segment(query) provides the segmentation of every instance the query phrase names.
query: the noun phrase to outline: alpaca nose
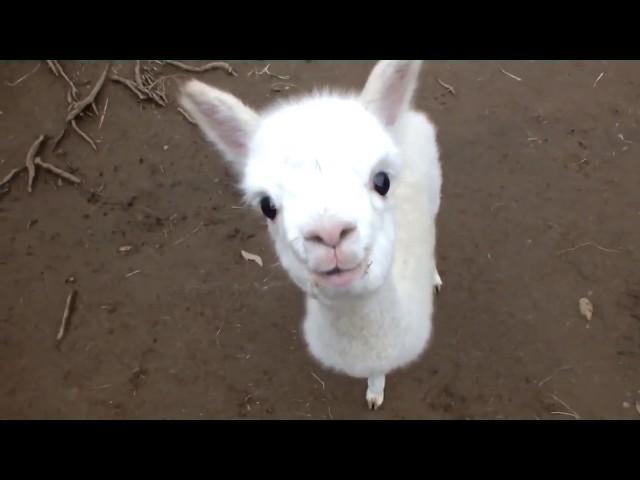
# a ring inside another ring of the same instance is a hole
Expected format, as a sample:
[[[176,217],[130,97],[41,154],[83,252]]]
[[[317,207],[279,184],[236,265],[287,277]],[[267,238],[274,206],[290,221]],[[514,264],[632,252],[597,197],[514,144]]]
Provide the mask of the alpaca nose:
[[[355,225],[349,222],[332,220],[321,222],[308,230],[305,234],[305,240],[312,243],[318,243],[333,248],[337,247],[346,237],[356,229]]]

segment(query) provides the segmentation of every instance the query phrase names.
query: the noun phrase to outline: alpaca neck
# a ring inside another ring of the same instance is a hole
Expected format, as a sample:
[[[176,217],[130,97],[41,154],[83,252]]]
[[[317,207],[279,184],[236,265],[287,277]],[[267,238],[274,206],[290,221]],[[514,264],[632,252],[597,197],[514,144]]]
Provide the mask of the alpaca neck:
[[[380,312],[392,308],[397,302],[397,294],[394,282],[390,276],[381,287],[372,292],[364,294],[327,299],[323,298],[313,299],[309,297],[309,301],[316,303],[317,308],[322,312],[324,316],[334,320],[364,318],[370,317],[372,312]]]

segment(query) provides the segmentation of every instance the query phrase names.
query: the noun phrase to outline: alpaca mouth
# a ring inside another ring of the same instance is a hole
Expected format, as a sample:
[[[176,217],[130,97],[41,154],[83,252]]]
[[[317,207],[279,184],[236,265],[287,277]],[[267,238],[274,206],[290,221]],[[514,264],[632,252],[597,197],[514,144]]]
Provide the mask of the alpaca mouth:
[[[331,276],[332,275],[337,275],[343,272],[349,271],[347,270],[341,269],[337,266],[331,270],[326,272],[322,272],[323,275]]]
[[[357,275],[361,268],[361,264],[359,264],[350,269],[342,269],[337,266],[328,271],[322,272],[316,272],[316,274],[323,283],[335,287],[345,287],[352,283],[357,277]]]

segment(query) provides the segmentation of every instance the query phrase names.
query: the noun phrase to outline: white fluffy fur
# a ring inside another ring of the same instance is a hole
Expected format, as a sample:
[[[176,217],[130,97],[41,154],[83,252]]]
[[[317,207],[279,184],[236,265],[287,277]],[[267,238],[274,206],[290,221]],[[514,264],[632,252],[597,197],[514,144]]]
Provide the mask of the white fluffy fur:
[[[235,167],[240,176],[240,184],[248,200],[258,207],[261,197],[270,196],[278,211],[277,217],[267,225],[282,265],[296,284],[306,293],[305,338],[312,354],[321,364],[354,377],[369,379],[366,400],[371,409],[381,406],[384,396],[385,375],[418,359],[430,340],[434,289],[442,284],[435,265],[435,223],[440,203],[441,174],[435,128],[425,115],[410,107],[422,63],[417,61],[384,61],[377,63],[360,95],[346,95],[324,92],[289,101],[258,114],[231,95],[193,80],[183,86],[181,101],[206,135]],[[353,227],[336,247],[310,240],[314,232],[326,232],[342,224]],[[345,285],[338,286],[324,281],[321,273],[338,266],[345,270],[356,268],[353,279]],[[371,187],[374,174],[384,170],[392,181],[389,193],[384,198]]]

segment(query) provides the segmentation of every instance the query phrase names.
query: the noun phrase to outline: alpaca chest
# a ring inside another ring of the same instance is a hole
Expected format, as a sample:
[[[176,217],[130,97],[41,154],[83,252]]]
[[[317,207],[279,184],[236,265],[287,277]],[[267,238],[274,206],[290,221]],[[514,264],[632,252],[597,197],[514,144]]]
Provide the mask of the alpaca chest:
[[[366,310],[353,312],[349,315],[331,316],[314,302],[310,300],[304,322],[304,335],[311,354],[323,365],[354,377],[365,378],[378,373],[390,371],[408,364],[419,356],[426,346],[431,332],[430,315],[418,315],[416,311],[411,314],[394,303],[371,304]]]

